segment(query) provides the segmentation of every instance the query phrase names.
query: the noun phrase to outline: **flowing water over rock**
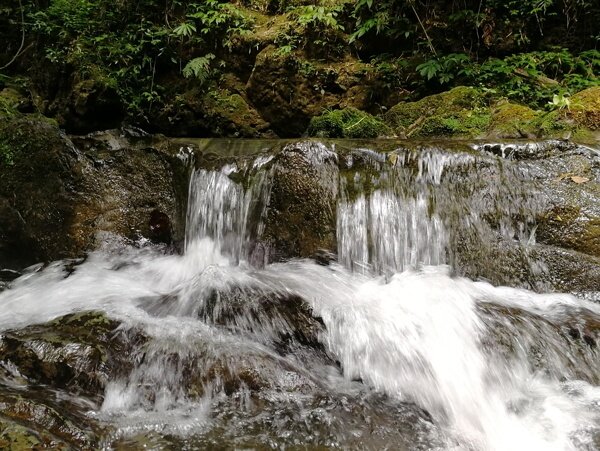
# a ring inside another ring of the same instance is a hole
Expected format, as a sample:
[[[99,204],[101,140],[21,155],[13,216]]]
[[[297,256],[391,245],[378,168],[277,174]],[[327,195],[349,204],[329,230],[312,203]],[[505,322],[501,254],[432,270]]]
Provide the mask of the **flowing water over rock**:
[[[524,168],[478,147],[449,150],[430,145],[375,150],[352,143],[290,143],[280,151],[204,160],[190,177],[185,254],[172,254],[164,247],[143,243],[132,246],[116,238],[81,261],[63,261],[31,268],[0,290],[0,448],[26,439],[46,446],[115,449],[309,449],[600,450],[600,309],[594,289],[573,295],[550,293],[552,271],[535,241],[536,220],[545,205]],[[285,258],[292,251],[307,258]]]

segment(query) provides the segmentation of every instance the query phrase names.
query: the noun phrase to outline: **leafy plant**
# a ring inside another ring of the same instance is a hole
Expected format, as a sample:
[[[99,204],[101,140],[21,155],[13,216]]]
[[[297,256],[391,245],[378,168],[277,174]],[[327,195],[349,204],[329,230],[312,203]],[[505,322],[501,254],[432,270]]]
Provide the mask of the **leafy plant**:
[[[551,102],[548,102],[548,104],[551,108],[552,109],[556,109],[561,110],[567,108],[565,109],[570,109],[571,102],[570,98],[568,94],[554,94],[553,98]]]
[[[435,78],[440,84],[445,84],[454,79],[457,75],[461,74],[464,67],[470,63],[469,57],[465,54],[459,54],[455,53],[437,58],[431,59],[417,66],[416,69],[422,77],[426,78],[428,81]]]
[[[186,37],[193,36],[196,32],[197,30],[195,25],[189,22],[183,22],[173,30],[173,32],[177,37],[184,36],[188,36]]]
[[[209,78],[210,74],[210,66],[211,62],[215,57],[215,55],[210,53],[204,56],[195,58],[188,62],[182,71],[184,77],[189,78],[193,77],[203,83]]]

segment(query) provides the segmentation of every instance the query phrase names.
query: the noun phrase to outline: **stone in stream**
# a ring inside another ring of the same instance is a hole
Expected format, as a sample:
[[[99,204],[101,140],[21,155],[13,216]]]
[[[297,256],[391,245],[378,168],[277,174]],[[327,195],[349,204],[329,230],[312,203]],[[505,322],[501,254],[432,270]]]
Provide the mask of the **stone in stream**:
[[[4,153],[0,164],[0,267],[23,267],[33,263],[80,256],[97,246],[98,232],[110,232],[133,240],[148,238],[164,242],[181,243],[183,237],[188,171],[185,161],[177,157],[177,150],[158,141],[129,138],[127,132],[113,132],[99,133],[83,138],[68,138],[49,120],[32,116],[2,117],[0,121],[0,144]]]
[[[56,388],[68,388],[75,391],[82,391],[94,396],[101,394],[108,379],[122,372],[127,372],[132,364],[126,357],[129,348],[133,345],[125,335],[117,330],[119,323],[98,312],[81,312],[61,317],[44,324],[28,326],[24,328],[0,333],[0,361],[17,369],[19,375],[29,381],[49,385]]]
[[[337,155],[321,143],[306,141],[287,145],[276,155],[273,163],[275,167],[264,232],[261,238],[268,250],[268,262],[279,261],[296,257],[311,257],[321,249],[335,250],[335,216],[338,188],[338,176]]]

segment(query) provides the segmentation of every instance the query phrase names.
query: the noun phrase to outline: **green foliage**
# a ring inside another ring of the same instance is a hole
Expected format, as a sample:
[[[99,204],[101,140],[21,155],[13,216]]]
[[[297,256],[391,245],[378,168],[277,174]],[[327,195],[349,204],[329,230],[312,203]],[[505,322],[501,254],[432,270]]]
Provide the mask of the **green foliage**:
[[[57,65],[69,64],[77,70],[77,79],[82,80],[91,79],[115,89],[122,98],[131,114],[137,115],[150,108],[154,103],[161,102],[166,88],[158,83],[160,73],[167,71],[180,71],[186,77],[193,77],[205,83],[211,73],[210,62],[220,49],[230,49],[235,39],[241,35],[249,32],[252,22],[241,9],[229,1],[209,0],[198,2],[183,2],[179,0],[141,0],[137,2],[114,2],[107,0],[52,0],[44,7],[29,12],[29,33],[33,33],[44,45],[46,58]],[[199,58],[194,58],[182,67],[182,61],[187,61],[191,52],[206,55]]]
[[[564,94],[555,94],[553,97],[552,101],[547,103],[551,109],[557,109],[561,110],[565,108],[569,109],[571,104],[571,101],[569,96]]]
[[[296,15],[298,23],[303,26],[315,29],[329,28],[330,29],[343,31],[344,27],[336,19],[342,7],[338,6],[329,8],[322,6],[309,5],[294,9],[294,14]]]
[[[416,68],[423,79],[443,85],[452,82],[474,85],[492,89],[498,95],[519,101],[537,108],[546,106],[556,96],[562,99],[568,97],[568,92],[576,92],[589,87],[599,85],[600,52],[593,50],[574,55],[564,48],[554,51],[544,51],[514,54],[503,59],[490,58],[480,63],[472,60],[465,54],[451,54],[428,60]]]
[[[367,113],[353,108],[346,108],[341,110],[328,111],[321,115],[311,119],[307,132],[309,136],[319,137],[340,138],[375,138],[383,136],[389,136],[393,133],[383,122]]]
[[[211,61],[215,58],[215,54],[207,54],[207,55],[200,57],[195,58],[188,62],[184,68],[182,72],[185,78],[189,78],[193,77],[197,79],[202,83],[203,83],[209,78],[210,74],[210,65]]]
[[[195,25],[191,23],[187,22],[182,22],[181,24],[174,29],[173,28],[173,33],[177,36],[179,37],[184,36],[190,37],[194,35],[195,34],[197,30]]]
[[[449,2],[418,0],[355,0],[354,5],[355,28],[349,39],[351,43],[381,35],[387,40],[391,40],[408,50],[428,50],[435,54],[434,48],[453,41],[453,48],[470,48],[490,47],[496,43],[513,46],[514,50],[527,51],[531,45],[542,41],[549,32],[560,32],[559,36],[572,36],[589,48],[597,44],[598,35],[590,31],[595,30],[600,13],[600,5],[594,0],[561,1],[555,0],[465,0],[461,2]],[[454,34],[456,38],[449,37],[448,30],[461,30]]]
[[[253,21],[240,9],[235,4],[217,0],[205,0],[202,2],[194,2],[190,4],[191,13],[187,14],[187,18],[198,21],[200,33],[213,39],[221,38],[223,47],[231,48],[235,37],[249,33]]]
[[[335,53],[339,51],[339,44],[344,41],[339,40],[340,33],[344,31],[344,27],[340,21],[338,21],[338,17],[343,10],[343,3],[332,6],[311,5],[296,7],[291,9],[288,15],[289,18],[299,25],[296,30],[292,35],[301,36],[300,42],[303,47],[312,47],[317,46],[323,48],[328,47],[326,51]]]
[[[458,54],[454,53],[448,55],[426,61],[418,66],[416,68],[420,75],[428,80],[435,79],[441,84],[445,84],[451,81],[458,75],[462,73],[462,68],[470,61],[468,56],[465,54]]]

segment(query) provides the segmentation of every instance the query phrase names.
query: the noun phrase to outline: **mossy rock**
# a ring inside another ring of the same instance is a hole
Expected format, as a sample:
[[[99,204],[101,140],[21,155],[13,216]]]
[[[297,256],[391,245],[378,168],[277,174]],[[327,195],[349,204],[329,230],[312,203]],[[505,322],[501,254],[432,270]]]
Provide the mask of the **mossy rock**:
[[[483,134],[488,127],[491,120],[490,113],[468,110],[463,110],[455,113],[435,115],[424,120],[419,129],[414,135],[426,137],[437,136],[468,137],[477,137]]]
[[[13,116],[20,111],[28,111],[31,107],[31,101],[17,89],[10,87],[6,87],[0,91],[0,115],[4,115]]]
[[[197,87],[177,96],[164,107],[152,120],[152,125],[156,131],[174,136],[199,136],[245,138],[272,138],[276,137],[270,129],[270,124],[263,119],[257,111],[239,94],[233,93],[227,89],[210,90],[206,92]]]
[[[574,121],[577,127],[584,127],[590,130],[600,130],[600,86],[596,86],[584,90],[577,93],[571,97],[571,104],[569,109],[566,113],[566,116],[570,119]]]
[[[427,97],[415,102],[401,102],[390,109],[384,116],[385,122],[400,135],[417,137],[422,136],[439,136],[476,137],[482,135],[489,125],[491,119],[488,107],[490,99],[486,93],[476,88],[460,86],[449,91]]]
[[[502,139],[521,138],[532,138],[536,136],[535,127],[531,124],[539,115],[537,112],[526,106],[508,102],[500,102],[493,108],[489,130],[486,137]]]
[[[560,138],[573,139],[574,141],[586,143],[596,143],[600,138],[600,87],[592,87],[579,92],[571,97],[569,107],[558,109],[539,115],[531,121],[530,125],[538,137],[553,138]]]
[[[312,118],[308,127],[307,134],[312,137],[331,138],[375,138],[393,135],[392,131],[385,123],[368,113],[350,107],[339,110],[329,111],[319,116]]]

